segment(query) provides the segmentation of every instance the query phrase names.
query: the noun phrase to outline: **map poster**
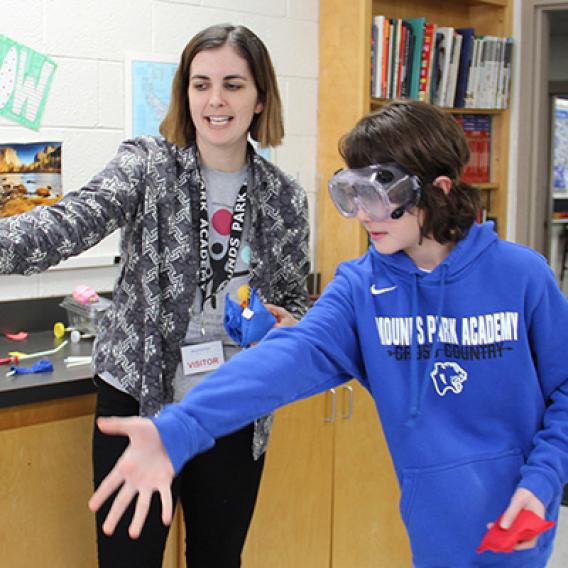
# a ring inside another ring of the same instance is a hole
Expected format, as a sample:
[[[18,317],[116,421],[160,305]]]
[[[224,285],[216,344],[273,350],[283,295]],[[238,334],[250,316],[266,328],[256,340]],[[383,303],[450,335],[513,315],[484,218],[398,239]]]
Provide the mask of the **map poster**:
[[[127,84],[127,102],[126,117],[130,125],[128,134],[132,136],[151,135],[159,135],[159,126],[166,113],[170,100],[173,77],[177,68],[177,63],[160,60],[155,60],[149,57],[130,58],[127,62],[126,76]]]

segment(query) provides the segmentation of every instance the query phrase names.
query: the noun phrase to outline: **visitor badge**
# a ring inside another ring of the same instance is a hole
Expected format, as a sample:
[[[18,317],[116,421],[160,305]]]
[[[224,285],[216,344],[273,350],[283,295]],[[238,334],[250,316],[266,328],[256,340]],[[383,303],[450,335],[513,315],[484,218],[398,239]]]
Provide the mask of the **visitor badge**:
[[[181,351],[183,371],[185,375],[191,375],[199,373],[203,373],[212,371],[218,368],[224,361],[223,348],[222,341],[218,340],[209,342],[188,345],[181,347]]]

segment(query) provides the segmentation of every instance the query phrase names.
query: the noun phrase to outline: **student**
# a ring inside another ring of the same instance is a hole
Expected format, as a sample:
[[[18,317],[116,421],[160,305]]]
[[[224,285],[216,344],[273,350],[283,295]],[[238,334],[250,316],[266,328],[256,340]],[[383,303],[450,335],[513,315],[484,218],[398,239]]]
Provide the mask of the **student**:
[[[297,326],[272,332],[257,346],[241,354],[212,375],[178,404],[167,406],[156,419],[102,420],[98,424],[105,433],[130,436],[129,447],[89,502],[95,511],[119,488],[104,528],[111,533],[126,504],[138,494],[137,513],[129,529],[135,538],[143,524],[147,502],[154,491],[161,492],[164,522],[168,523],[172,513],[168,490],[171,480],[189,458],[213,445],[216,438],[278,407],[357,377],[374,397],[402,491],[401,512],[408,531],[415,565],[420,568],[491,566],[543,568],[552,550],[553,530],[520,544],[513,553],[475,552],[489,524],[504,513],[501,525],[508,528],[523,507],[549,519],[556,519],[564,483],[568,476],[568,305],[543,257],[525,247],[499,240],[490,224],[474,224],[480,201],[478,190],[458,180],[470,154],[462,131],[451,116],[433,106],[411,101],[396,101],[363,118],[341,141],[341,153],[348,167],[334,176],[328,186],[341,214],[359,219],[373,244],[363,257],[343,263],[319,300]]]
[[[199,32],[185,47],[173,83],[171,104],[160,129],[163,137],[142,137],[124,142],[110,164],[79,191],[66,195],[59,204],[0,222],[0,271],[4,273],[36,273],[92,246],[120,226],[123,232],[121,271],[113,293],[113,305],[102,322],[93,351],[98,391],[96,416],[154,416],[167,401],[178,400],[203,379],[207,373],[185,374],[180,361],[207,360],[210,352],[228,359],[240,350],[223,329],[223,312],[226,294],[243,299],[250,284],[277,314],[277,326],[293,324],[307,310],[308,236],[307,200],[303,190],[277,167],[261,158],[247,142],[248,134],[262,146],[278,146],[284,136],[280,97],[271,60],[264,43],[252,32],[243,26],[216,25]],[[186,522],[187,560],[189,568],[237,567],[255,503],[271,421],[268,413],[253,417],[179,471],[172,490],[183,506]],[[160,567],[168,530],[160,520],[160,503],[156,497],[140,540],[134,541],[127,536],[128,519],[110,536],[103,532],[104,508],[96,515],[100,567]],[[108,436],[95,428],[93,443],[94,482],[97,487],[126,447],[128,439]]]

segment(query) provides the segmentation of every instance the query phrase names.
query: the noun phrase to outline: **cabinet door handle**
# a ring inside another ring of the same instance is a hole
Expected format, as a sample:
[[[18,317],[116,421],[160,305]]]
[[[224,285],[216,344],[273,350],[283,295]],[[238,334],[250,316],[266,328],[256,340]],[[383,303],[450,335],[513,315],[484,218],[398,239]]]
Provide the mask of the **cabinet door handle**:
[[[353,414],[353,388],[350,386],[343,386],[343,393],[347,392],[348,394],[348,399],[347,412],[342,415],[342,420],[348,420],[352,418]]]
[[[329,416],[324,417],[324,422],[329,423],[335,422],[336,418],[336,388],[332,388],[328,391],[331,395],[331,412]]]

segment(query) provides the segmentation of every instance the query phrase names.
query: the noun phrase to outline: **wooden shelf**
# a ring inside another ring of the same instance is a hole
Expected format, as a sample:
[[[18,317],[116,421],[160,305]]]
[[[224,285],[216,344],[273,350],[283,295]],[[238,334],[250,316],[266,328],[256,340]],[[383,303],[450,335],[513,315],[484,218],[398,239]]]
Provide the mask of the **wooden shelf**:
[[[478,108],[462,108],[444,107],[440,107],[444,110],[452,114],[464,114],[487,115],[498,115],[503,113],[506,109]],[[371,109],[379,108],[392,101],[391,99],[371,98]]]
[[[468,5],[479,6],[487,5],[491,6],[495,6],[506,7],[507,5],[507,0],[461,0],[461,3]],[[451,2],[454,4],[460,2]]]

